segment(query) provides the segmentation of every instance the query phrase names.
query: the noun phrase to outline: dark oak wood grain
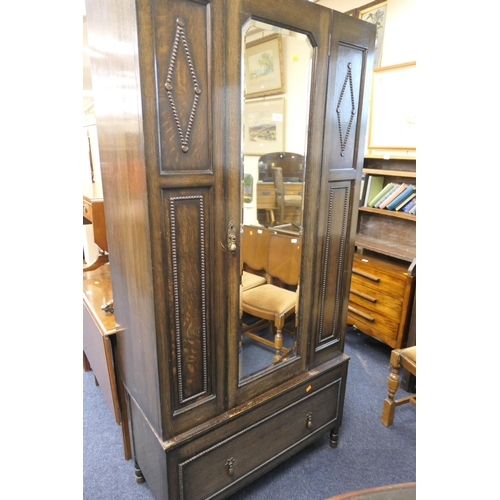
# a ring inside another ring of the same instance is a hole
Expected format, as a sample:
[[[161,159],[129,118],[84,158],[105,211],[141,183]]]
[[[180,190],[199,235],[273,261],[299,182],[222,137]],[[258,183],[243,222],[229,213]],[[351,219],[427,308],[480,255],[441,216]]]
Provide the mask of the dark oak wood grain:
[[[121,383],[120,406],[130,426],[137,481],[145,480],[156,498],[225,498],[298,451],[324,432],[331,432],[332,446],[336,445],[341,424],[348,361],[343,344],[359,190],[375,30],[373,26],[302,0],[165,0],[112,0],[104,5],[99,0],[87,0],[87,21],[95,87],[95,111],[99,139],[117,334],[117,376]],[[252,18],[307,35],[314,51],[311,91],[302,243],[300,316],[297,355],[278,367],[241,382],[239,375],[239,287],[240,263],[241,185],[242,84],[241,79],[242,27]]]

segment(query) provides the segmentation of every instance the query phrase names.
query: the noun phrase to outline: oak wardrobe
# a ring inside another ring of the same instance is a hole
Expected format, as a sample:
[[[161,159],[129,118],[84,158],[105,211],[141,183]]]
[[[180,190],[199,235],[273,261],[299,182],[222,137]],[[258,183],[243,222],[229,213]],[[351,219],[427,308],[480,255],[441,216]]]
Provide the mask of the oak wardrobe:
[[[229,496],[328,431],[333,448],[339,438],[349,358],[343,351],[372,68],[375,26],[303,0],[86,0],[86,11],[116,324],[118,329],[115,365],[121,397],[122,422],[128,423],[138,482],[145,480],[156,499],[220,499]],[[275,151],[304,155],[301,222],[262,229],[247,218],[251,207],[244,204],[244,175],[253,169],[260,155]],[[242,286],[242,274],[254,271],[241,264],[244,231],[256,236],[270,230],[273,249],[280,235],[282,268],[298,273],[290,287],[279,280],[266,283],[267,292],[287,288],[288,315],[273,314],[274,321],[255,311],[275,307],[270,298],[249,314],[244,310],[250,296]],[[288,261],[288,249],[295,251]]]

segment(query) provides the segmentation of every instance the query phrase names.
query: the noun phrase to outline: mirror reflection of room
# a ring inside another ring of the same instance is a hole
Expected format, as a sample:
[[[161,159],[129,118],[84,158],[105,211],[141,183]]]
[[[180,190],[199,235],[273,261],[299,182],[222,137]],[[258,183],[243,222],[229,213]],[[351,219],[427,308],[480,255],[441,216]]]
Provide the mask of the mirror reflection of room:
[[[243,159],[242,186],[243,223],[240,229],[240,272],[241,276],[240,297],[240,381],[269,372],[297,356],[298,348],[299,305],[303,199],[305,176],[312,51],[311,43],[305,35],[252,20],[243,29],[243,75],[244,86],[242,124],[242,155]]]

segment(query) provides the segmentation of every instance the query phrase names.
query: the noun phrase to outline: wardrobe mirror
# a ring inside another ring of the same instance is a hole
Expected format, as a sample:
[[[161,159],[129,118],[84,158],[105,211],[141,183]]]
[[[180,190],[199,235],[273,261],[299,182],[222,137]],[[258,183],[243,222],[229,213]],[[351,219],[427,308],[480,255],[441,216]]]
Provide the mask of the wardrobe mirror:
[[[239,365],[240,383],[245,383],[271,370],[279,369],[297,356],[300,341],[299,337],[300,313],[299,309],[303,200],[304,190],[313,48],[306,35],[266,23],[251,20],[242,29],[242,160],[242,223],[240,229],[240,298]]]

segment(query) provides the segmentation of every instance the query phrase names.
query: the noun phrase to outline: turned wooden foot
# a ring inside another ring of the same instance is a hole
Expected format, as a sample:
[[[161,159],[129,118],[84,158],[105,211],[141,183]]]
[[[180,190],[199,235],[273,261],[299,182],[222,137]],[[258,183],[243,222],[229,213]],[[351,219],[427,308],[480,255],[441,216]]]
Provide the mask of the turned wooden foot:
[[[134,465],[135,469],[135,478],[137,483],[140,484],[144,483],[145,481],[145,479],[143,475],[141,470],[138,465],[136,461]]]
[[[275,363],[281,361],[282,359],[283,338],[282,331],[281,329],[277,329],[277,331],[274,338],[274,344],[276,351],[273,360]]]
[[[329,443],[331,448],[336,448],[338,444],[338,442],[339,428],[333,428],[330,432],[330,443]]]

